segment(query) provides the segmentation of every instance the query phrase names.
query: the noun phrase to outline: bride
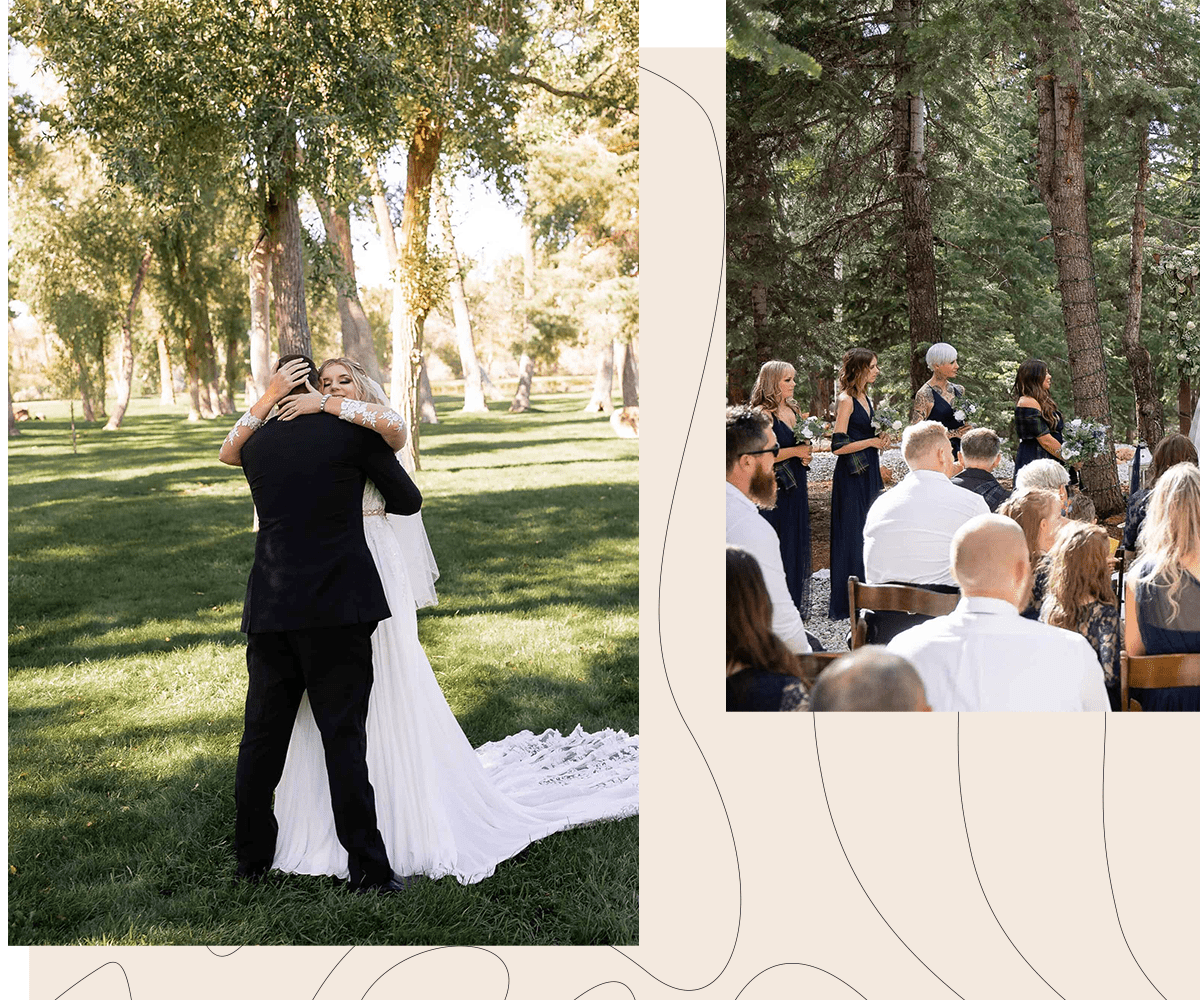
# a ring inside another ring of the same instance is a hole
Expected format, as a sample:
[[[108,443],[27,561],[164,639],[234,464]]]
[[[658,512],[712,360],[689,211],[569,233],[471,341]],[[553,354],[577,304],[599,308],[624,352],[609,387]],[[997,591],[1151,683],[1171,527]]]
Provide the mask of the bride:
[[[371,639],[375,677],[367,718],[367,761],[381,832],[395,876],[455,877],[461,884],[477,883],[532,842],[572,826],[634,815],[638,810],[638,737],[607,729],[590,735],[578,727],[566,737],[552,729],[536,736],[528,730],[473,750],[443,695],[417,636],[416,608],[437,601],[433,585],[438,573],[419,514],[408,517],[385,514],[381,495],[368,480],[363,495],[364,531],[393,616],[379,623]],[[288,872],[348,878],[348,855],[336,837],[322,743],[306,695],[300,705],[274,807],[279,829],[273,867]],[[388,406],[382,390],[355,361],[337,357],[325,362],[318,371],[319,390],[283,398],[276,416],[285,421],[323,410],[378,431],[395,451],[403,446],[408,433],[399,415]],[[254,428],[239,421],[221,449],[221,461],[239,466],[241,446]]]

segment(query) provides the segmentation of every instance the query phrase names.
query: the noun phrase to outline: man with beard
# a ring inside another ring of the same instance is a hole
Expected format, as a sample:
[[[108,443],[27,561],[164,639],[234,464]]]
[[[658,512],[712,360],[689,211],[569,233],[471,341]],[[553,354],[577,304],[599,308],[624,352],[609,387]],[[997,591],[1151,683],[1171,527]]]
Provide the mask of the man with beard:
[[[1021,527],[1008,517],[984,513],[964,523],[951,541],[951,571],[964,596],[953,613],[913,627],[891,640],[886,649],[910,661],[920,676],[934,711],[1110,711],[1101,664],[1087,640],[1075,632],[1020,617],[1019,610],[1028,603],[1032,582],[1028,549]]]
[[[777,533],[758,513],[758,507],[769,509],[774,506],[777,487],[773,469],[778,447],[768,414],[758,408],[735,406],[726,409],[727,426],[726,544],[739,546],[749,552],[759,564],[772,604],[772,630],[793,653],[808,653],[812,648],[804,624],[788,590]]]

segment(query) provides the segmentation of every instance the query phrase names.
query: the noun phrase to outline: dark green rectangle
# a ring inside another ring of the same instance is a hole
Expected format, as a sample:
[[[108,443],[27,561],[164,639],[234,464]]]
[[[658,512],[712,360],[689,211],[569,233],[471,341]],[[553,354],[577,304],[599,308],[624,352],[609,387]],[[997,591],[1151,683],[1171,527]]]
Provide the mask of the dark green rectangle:
[[[725,48],[725,0],[641,0],[641,25],[637,35],[643,47],[705,48]]]

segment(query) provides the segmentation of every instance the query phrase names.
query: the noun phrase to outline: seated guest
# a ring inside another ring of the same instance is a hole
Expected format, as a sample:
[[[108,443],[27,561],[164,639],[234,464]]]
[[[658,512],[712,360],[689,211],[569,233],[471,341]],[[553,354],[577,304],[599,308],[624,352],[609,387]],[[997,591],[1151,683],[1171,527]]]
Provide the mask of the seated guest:
[[[879,496],[869,510],[864,529],[864,565],[867,583],[900,583],[948,593],[957,592],[950,571],[950,542],[957,528],[976,515],[989,512],[983,497],[953,485],[947,475],[952,466],[952,454],[945,426],[936,421],[923,421],[905,428],[902,439],[902,455],[911,470],[899,484]],[[900,612],[874,612],[869,616],[868,641],[885,643],[900,631],[928,618]]]
[[[1024,466],[1015,476],[1013,496],[1028,489],[1046,489],[1058,494],[1061,502],[1062,513],[1066,515],[1070,502],[1068,496],[1069,473],[1059,462],[1052,459],[1038,459]]]
[[[1110,548],[1107,532],[1100,526],[1070,521],[1063,527],[1048,554],[1046,561],[1050,568],[1040,620],[1050,625],[1075,631],[1086,639],[1096,653],[1102,668],[1111,706],[1115,711],[1119,706],[1119,652],[1122,647],[1121,625],[1111,582],[1109,559]]]
[[[747,550],[757,561],[773,604],[772,629],[789,650],[795,653],[811,652],[812,648],[800,615],[788,590],[778,537],[774,529],[758,513],[759,508],[769,508],[774,505],[777,487],[774,471],[774,458],[778,450],[769,415],[756,408],[737,406],[726,410],[727,432],[726,542]]]
[[[901,657],[878,647],[865,646],[834,661],[818,677],[811,694],[810,710],[815,711],[931,711],[921,679],[911,664]]]
[[[986,428],[976,428],[965,433],[961,439],[961,459],[964,469],[950,481],[955,484],[982,496],[992,513],[1011,494],[995,478],[993,474],[1001,459],[1001,444],[999,436],[993,430]]]
[[[912,662],[924,684],[928,700],[934,711],[1109,711],[1101,666],[1090,644],[1077,633],[1022,618],[1017,612],[1026,604],[1031,581],[1028,548],[1020,528],[1009,518],[987,513],[969,521],[954,536],[951,555],[954,574],[964,595],[954,612],[916,626],[892,640],[887,648]]]
[[[1132,552],[1137,549],[1139,535],[1155,484],[1168,469],[1185,462],[1196,465],[1198,461],[1197,450],[1189,439],[1179,434],[1171,434],[1161,439],[1154,452],[1147,487],[1136,492],[1129,498],[1129,505],[1122,545],[1126,551]]]
[[[1182,462],[1169,469],[1154,486],[1142,534],[1142,554],[1132,568],[1127,583],[1126,650],[1132,655],[1200,653],[1200,467]],[[1145,711],[1200,711],[1200,687],[1179,687],[1130,691]]]
[[[727,711],[802,711],[809,687],[798,660],[771,630],[772,607],[759,566],[751,554],[734,546],[726,547]]]
[[[1042,489],[1028,489],[1023,492],[1017,491],[996,512],[1010,518],[1020,526],[1027,541],[1029,561],[1033,569],[1033,579],[1029,605],[1021,612],[1022,616],[1037,621],[1040,615],[1050,568],[1044,557],[1053,543],[1064,521],[1060,497],[1057,493]]]
[[[1069,515],[1071,520],[1093,525],[1097,523],[1098,518],[1094,502],[1086,494],[1078,493],[1071,500]]]

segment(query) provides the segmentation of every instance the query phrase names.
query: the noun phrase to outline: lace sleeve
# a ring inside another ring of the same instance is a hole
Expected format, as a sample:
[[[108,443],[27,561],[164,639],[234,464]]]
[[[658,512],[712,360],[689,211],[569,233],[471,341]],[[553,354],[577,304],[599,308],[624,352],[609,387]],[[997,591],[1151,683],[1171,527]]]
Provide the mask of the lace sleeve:
[[[377,431],[395,448],[402,446],[407,436],[407,430],[405,422],[399,413],[390,407],[353,399],[342,399],[339,418]]]
[[[257,429],[263,425],[264,420],[256,416],[249,409],[237,421],[227,436],[221,449],[220,458],[229,464],[241,465],[240,456],[241,449],[245,442]]]

